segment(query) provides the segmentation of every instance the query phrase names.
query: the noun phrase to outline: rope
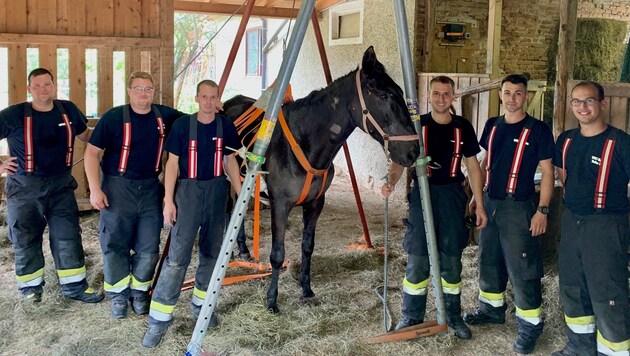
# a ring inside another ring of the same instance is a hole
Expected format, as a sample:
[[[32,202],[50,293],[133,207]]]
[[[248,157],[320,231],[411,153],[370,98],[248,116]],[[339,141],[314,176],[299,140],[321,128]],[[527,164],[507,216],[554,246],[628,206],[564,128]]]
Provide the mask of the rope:
[[[384,332],[388,332],[391,330],[392,322],[391,314],[388,307],[387,302],[388,280],[388,235],[389,231],[388,224],[389,226],[388,205],[388,198],[386,196],[384,206],[384,269],[383,286],[377,287],[375,291],[378,297],[381,301],[383,306],[383,324]],[[384,178],[386,185],[388,182],[388,174]],[[379,288],[382,288],[382,294],[380,293]]]

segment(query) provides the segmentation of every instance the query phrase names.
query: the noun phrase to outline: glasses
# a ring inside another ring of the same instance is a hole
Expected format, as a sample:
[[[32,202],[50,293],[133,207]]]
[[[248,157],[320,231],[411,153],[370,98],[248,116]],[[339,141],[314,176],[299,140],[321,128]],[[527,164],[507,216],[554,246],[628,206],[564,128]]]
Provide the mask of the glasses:
[[[136,86],[131,88],[134,92],[139,93],[145,93],[149,94],[153,92],[154,90],[154,88],[150,87],[140,87]]]
[[[587,98],[583,100],[577,99],[571,99],[570,102],[571,106],[575,107],[579,107],[583,105],[581,104],[584,104],[588,106],[594,106],[600,100],[593,98]]]

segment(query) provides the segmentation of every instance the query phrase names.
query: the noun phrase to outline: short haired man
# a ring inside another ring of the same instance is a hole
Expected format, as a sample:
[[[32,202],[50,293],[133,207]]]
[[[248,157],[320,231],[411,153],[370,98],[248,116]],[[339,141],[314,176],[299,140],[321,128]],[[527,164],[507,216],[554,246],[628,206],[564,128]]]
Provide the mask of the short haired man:
[[[548,208],[553,192],[554,173],[552,163],[554,145],[552,132],[547,125],[526,113],[525,108],[528,95],[527,86],[528,80],[526,76],[511,74],[502,80],[499,94],[506,114],[487,120],[480,142],[486,152],[481,165],[487,170],[484,201],[489,218],[487,226],[481,231],[479,239],[479,306],[475,311],[464,315],[464,321],[470,324],[505,323],[505,290],[509,279],[513,288],[516,308],[517,336],[513,346],[515,352],[525,354],[532,352],[543,329],[541,280],[543,273],[541,242],[537,237],[546,232]],[[540,197],[537,207],[534,201],[534,176],[539,165],[541,170]]]
[[[228,147],[236,148],[241,146],[236,130],[231,120],[222,115],[215,114],[218,97],[218,85],[209,79],[198,83],[195,100],[199,106],[198,112],[176,121],[166,142],[165,149],[169,154],[165,172],[165,193],[163,214],[165,222],[172,226],[171,242],[166,263],[162,267],[159,280],[153,292],[149,315],[149,327],[142,341],[143,347],[156,347],[167,329],[172,323],[172,313],[177,302],[191,257],[194,242],[199,230],[199,265],[196,272],[192,302],[192,310],[196,319],[199,315],[221,246],[225,229],[225,214],[229,188],[225,173],[229,176],[230,181],[238,195],[241,188],[240,171],[234,152],[226,149]],[[212,314],[210,324],[216,327],[218,320]]]
[[[430,81],[430,102],[432,111],[422,116],[421,120],[423,140],[426,153],[432,160],[428,167],[429,184],[437,243],[440,256],[441,278],[446,310],[447,323],[454,331],[456,336],[463,339],[471,339],[471,330],[464,324],[461,314],[461,261],[462,253],[468,242],[468,232],[465,225],[465,215],[467,200],[462,184],[465,179],[461,169],[462,156],[464,159],[476,204],[471,206],[476,212],[476,228],[483,228],[486,224],[487,218],[482,197],[483,180],[480,167],[476,156],[480,151],[475,132],[470,122],[465,118],[450,113],[451,105],[455,99],[453,79],[445,76],[437,76]],[[429,281],[429,258],[420,198],[418,179],[414,169],[413,176],[413,187],[408,197],[409,203],[409,218],[405,220],[407,230],[404,239],[404,246],[408,254],[408,259],[405,277],[403,281],[403,295],[402,316],[395,329],[422,323],[424,319]],[[382,187],[382,192],[385,197],[390,195],[402,173],[403,167],[393,163],[390,168],[388,183]]]
[[[127,92],[129,96],[129,104],[115,107],[104,113],[95,128],[85,153],[85,166],[90,189],[90,203],[100,211],[99,237],[103,253],[104,287],[107,296],[112,300],[111,313],[114,318],[126,318],[129,298],[131,300],[133,311],[139,315],[148,313],[150,299],[148,295],[159,253],[160,234],[163,224],[161,210],[162,206],[163,186],[157,177],[162,169],[161,160],[163,143],[168,132],[177,118],[186,114],[166,106],[153,104],[154,84],[151,75],[145,72],[134,72],[129,76]],[[100,168],[104,172],[101,180]]]
[[[19,289],[25,300],[40,302],[44,284],[44,258],[42,249],[44,229],[48,224],[50,245],[62,292],[66,297],[88,303],[95,303],[103,300],[103,295],[95,293],[86,283],[86,270],[79,223],[77,202],[74,193],[77,183],[71,174],[73,163],[73,150],[75,137],[87,142],[89,135],[86,117],[71,101],[55,100],[56,88],[52,72],[43,68],[37,68],[28,74],[28,91],[32,96],[32,101],[10,106],[0,112],[0,139],[7,138],[11,157],[0,164],[0,173],[8,173],[5,188],[8,212],[9,238],[14,246],[16,275]]]
[[[564,197],[565,207],[561,220],[561,239],[559,249],[559,274],[560,294],[564,310],[568,340],[563,350],[553,353],[554,356],[583,355],[629,355],[630,343],[630,316],[627,263],[630,244],[628,185],[630,174],[630,135],[607,124],[605,110],[608,104],[603,87],[597,82],[586,81],[578,83],[572,90],[570,105],[580,127],[562,133],[557,141],[554,164],[559,170],[565,188]]]

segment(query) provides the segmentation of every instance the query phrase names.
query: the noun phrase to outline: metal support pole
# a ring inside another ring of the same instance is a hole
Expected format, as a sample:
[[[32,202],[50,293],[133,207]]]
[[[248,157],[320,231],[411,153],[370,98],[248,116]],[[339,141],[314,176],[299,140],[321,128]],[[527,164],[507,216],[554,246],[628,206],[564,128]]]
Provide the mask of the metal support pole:
[[[314,6],[315,0],[303,0],[289,44],[280,68],[276,84],[274,88],[262,123],[257,135],[257,139],[254,146],[253,154],[249,154],[248,171],[235,207],[232,213],[226,234],[208,287],[206,296],[190,342],[187,349],[186,356],[196,356],[200,355],[203,342],[211,316],[214,310],[221,288],[221,282],[225,275],[232,250],[236,242],[236,237],[244,218],[254,185],[256,176],[260,170],[270,141],[273,133],[282,101],[297,59]]]
[[[397,34],[407,100],[407,105],[419,139],[419,156],[416,167],[416,172],[419,183],[421,204],[423,213],[431,270],[431,279],[436,301],[438,324],[443,325],[446,323],[445,316],[445,309],[439,263],[439,256],[437,248],[436,239],[429,188],[427,173],[427,158],[424,149],[423,139],[421,134],[421,126],[418,101],[415,85],[415,79],[409,41],[408,27],[405,8],[403,0],[393,0],[394,10],[394,14],[396,21]]]

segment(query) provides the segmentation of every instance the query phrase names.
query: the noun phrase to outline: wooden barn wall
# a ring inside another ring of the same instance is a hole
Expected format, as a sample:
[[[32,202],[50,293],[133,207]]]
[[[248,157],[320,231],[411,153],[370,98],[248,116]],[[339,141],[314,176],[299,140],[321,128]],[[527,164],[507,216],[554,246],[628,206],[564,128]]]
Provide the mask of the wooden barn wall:
[[[113,51],[125,52],[125,71],[127,75],[133,71],[140,70],[151,72],[156,83],[156,102],[172,106],[173,100],[172,80],[173,76],[173,0],[0,0],[0,47],[8,47],[9,99],[10,104],[26,101],[26,54],[27,48],[39,48],[39,65],[51,70],[56,78],[57,64],[57,49],[67,48],[69,53],[70,99],[85,111],[86,92],[85,49],[97,49],[98,115],[113,105]]]

